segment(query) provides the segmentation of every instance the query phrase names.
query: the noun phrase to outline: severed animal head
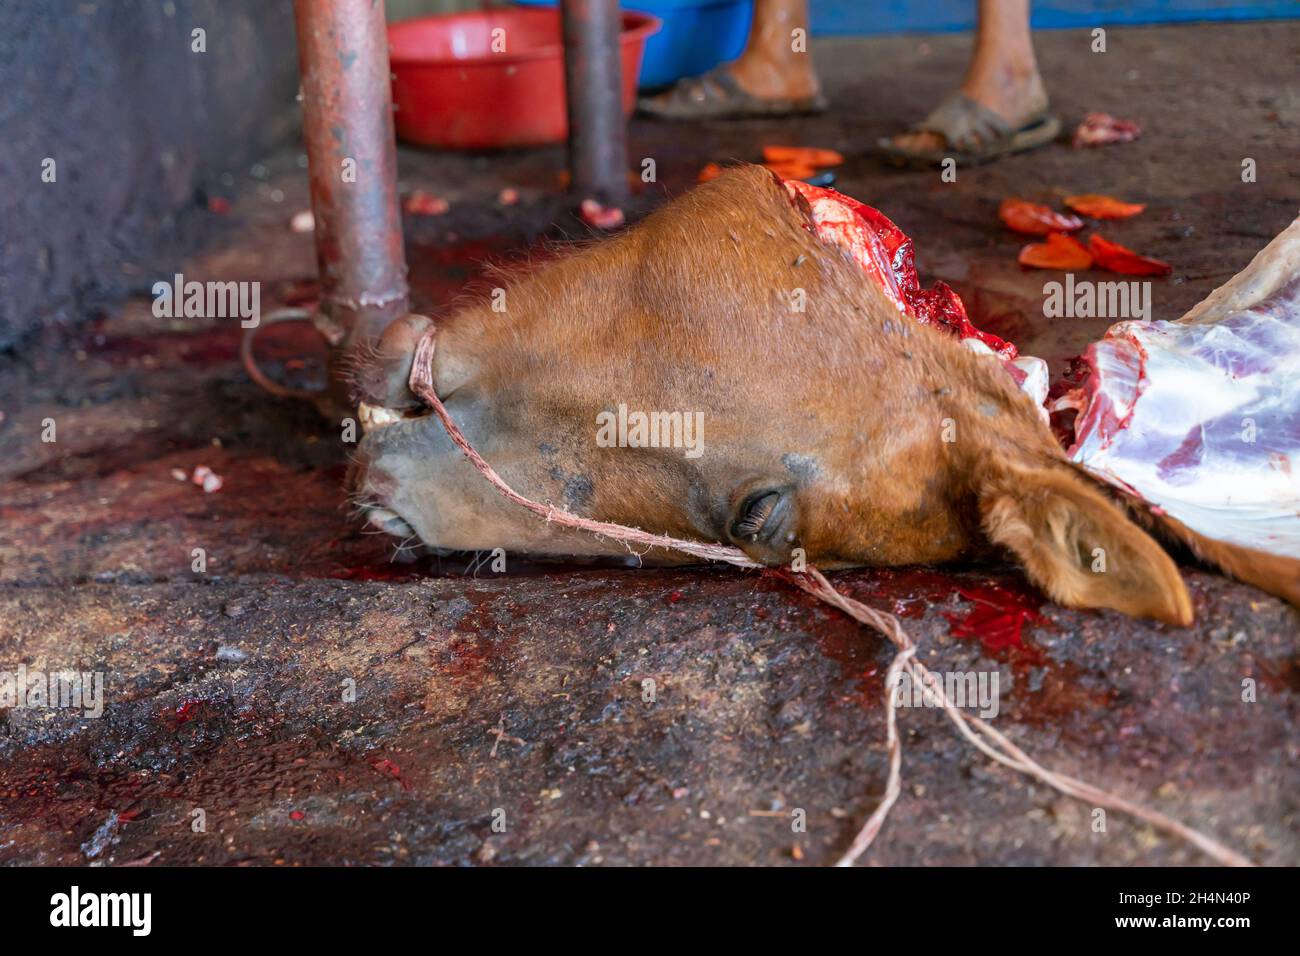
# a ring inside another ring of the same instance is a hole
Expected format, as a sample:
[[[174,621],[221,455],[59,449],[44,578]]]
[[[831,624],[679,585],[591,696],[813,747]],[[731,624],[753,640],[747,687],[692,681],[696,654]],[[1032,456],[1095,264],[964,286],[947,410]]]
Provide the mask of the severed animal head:
[[[1003,357],[911,316],[877,251],[831,241],[808,196],[758,167],[745,167],[698,187],[623,234],[516,277],[494,300],[486,299],[439,321],[433,374],[436,393],[477,450],[521,494],[580,515],[680,537],[734,544],[760,563],[779,566],[799,555],[822,567],[942,562],[1007,551],[1048,595],[1067,606],[1108,608],[1177,624],[1192,620],[1190,598],[1172,560],[1105,492],[1070,463]],[[549,555],[627,554],[623,544],[551,525],[504,499],[469,463],[406,387],[413,347],[430,320],[412,315],[387,330],[374,363],[359,376],[365,432],[354,477],[373,524],[438,549],[507,551]]]

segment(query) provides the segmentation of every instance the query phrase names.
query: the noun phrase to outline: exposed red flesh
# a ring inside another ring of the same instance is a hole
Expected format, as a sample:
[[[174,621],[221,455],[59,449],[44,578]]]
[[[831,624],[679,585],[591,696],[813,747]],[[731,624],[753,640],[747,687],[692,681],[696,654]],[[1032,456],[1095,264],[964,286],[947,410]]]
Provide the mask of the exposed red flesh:
[[[942,281],[936,282],[928,289],[922,289],[915,266],[913,241],[887,217],[876,209],[831,189],[812,186],[798,180],[784,180],[792,196],[806,200],[812,212],[811,229],[822,239],[840,246],[872,277],[901,312],[926,325],[946,330],[962,339],[975,338],[1004,359],[1014,359],[1019,354],[1015,346],[995,335],[977,330],[970,321],[961,299],[952,288]]]

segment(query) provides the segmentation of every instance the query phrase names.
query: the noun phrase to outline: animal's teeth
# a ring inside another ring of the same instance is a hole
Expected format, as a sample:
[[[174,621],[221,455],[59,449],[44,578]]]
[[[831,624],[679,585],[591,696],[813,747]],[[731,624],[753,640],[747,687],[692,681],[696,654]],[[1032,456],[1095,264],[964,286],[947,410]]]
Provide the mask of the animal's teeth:
[[[358,407],[358,414],[363,432],[367,432],[393,424],[402,420],[402,416],[398,413],[381,406],[370,405],[362,401]]]
[[[410,537],[415,533],[409,524],[399,515],[388,509],[372,505],[367,511],[366,515],[368,523],[386,533],[401,537]]]

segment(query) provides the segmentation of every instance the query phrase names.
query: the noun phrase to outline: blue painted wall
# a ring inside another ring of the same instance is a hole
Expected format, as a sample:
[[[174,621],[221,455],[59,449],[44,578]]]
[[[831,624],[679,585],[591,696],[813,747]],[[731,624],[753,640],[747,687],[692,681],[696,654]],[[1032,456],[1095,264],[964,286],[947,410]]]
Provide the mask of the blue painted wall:
[[[1034,0],[1032,7],[1033,27],[1040,29],[1083,27],[1100,25],[1300,17],[1300,0],[1256,0],[1252,3],[1229,0],[1053,0]],[[957,31],[972,28],[975,16],[976,0],[811,0],[813,35]]]

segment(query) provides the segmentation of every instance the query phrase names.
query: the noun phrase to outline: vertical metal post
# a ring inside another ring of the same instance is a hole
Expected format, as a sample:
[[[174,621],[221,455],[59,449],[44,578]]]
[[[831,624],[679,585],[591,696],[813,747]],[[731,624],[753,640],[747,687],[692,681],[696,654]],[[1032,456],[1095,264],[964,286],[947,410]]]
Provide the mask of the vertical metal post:
[[[337,383],[349,353],[378,337],[387,325],[410,310],[397,187],[397,169],[386,24],[382,0],[295,0],[304,130],[308,158],[324,328],[335,349],[331,359],[331,378]]]
[[[569,161],[573,191],[580,199],[592,198],[605,205],[622,205],[628,196],[626,123],[622,103],[620,35],[622,24],[618,0],[561,0],[565,57],[566,92],[569,133]]]

